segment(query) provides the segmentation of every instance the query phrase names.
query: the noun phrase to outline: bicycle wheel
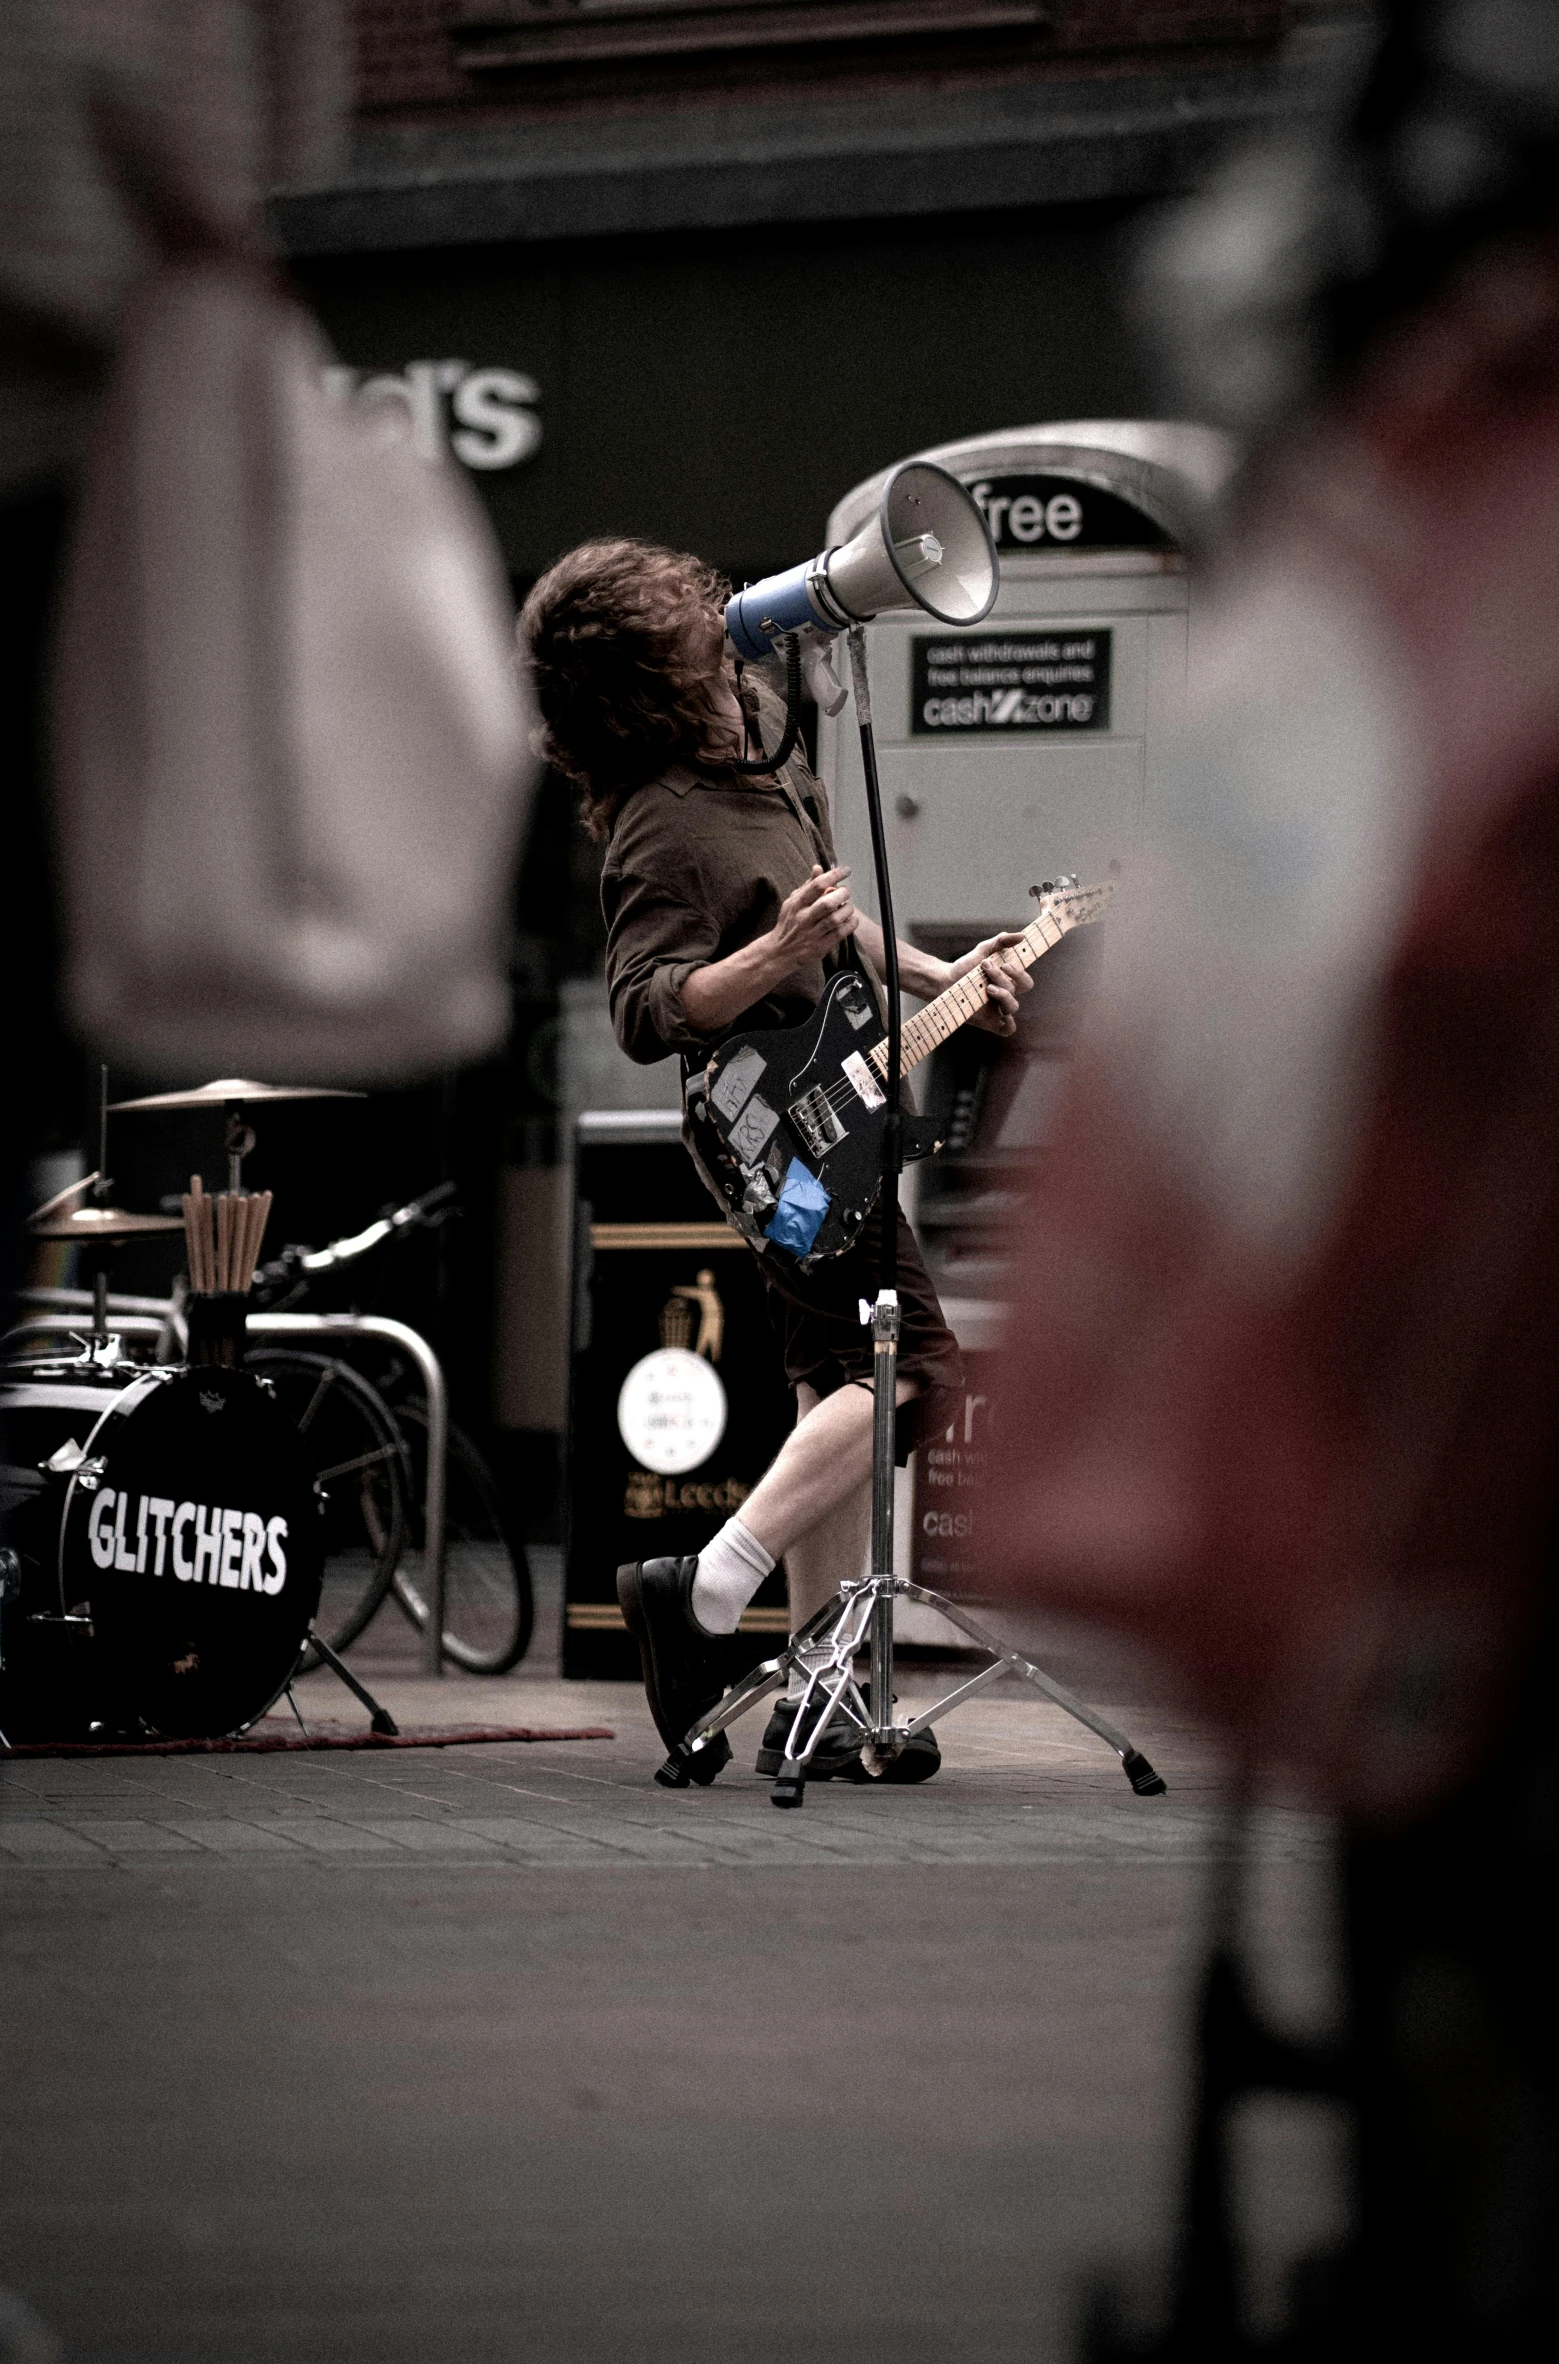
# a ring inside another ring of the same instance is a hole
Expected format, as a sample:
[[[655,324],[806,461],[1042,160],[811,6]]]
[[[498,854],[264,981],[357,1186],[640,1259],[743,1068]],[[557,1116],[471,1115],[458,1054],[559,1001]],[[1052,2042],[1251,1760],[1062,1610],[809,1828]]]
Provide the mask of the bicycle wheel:
[[[533,1594],[524,1546],[514,1534],[494,1475],[470,1439],[452,1423],[448,1431],[444,1648],[450,1659],[470,1672],[496,1675],[512,1669],[528,1647],[534,1623]],[[427,1425],[421,1404],[398,1404],[395,1409],[409,1448],[413,1474],[412,1553],[392,1574],[396,1599],[420,1631],[426,1632],[429,1611],[420,1584]]]
[[[351,1365],[326,1355],[277,1348],[249,1353],[246,1365],[270,1384],[305,1442],[325,1508],[325,1574],[316,1627],[331,1648],[341,1651],[360,1635],[383,1602],[407,1538],[408,1462],[404,1440],[380,1395]],[[322,1663],[310,1648],[304,1668]]]

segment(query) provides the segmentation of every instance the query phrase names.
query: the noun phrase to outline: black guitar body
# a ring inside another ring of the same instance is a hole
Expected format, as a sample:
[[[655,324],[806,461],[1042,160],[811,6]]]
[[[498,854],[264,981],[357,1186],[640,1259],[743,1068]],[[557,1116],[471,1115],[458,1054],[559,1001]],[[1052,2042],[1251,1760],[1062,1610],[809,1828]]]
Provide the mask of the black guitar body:
[[[688,1101],[700,1161],[744,1236],[780,1256],[794,1253],[768,1237],[795,1161],[822,1185],[830,1200],[809,1249],[794,1258],[803,1270],[850,1247],[879,1196],[886,1101],[884,1087],[869,1055],[886,1038],[872,994],[858,972],[846,969],[832,980],[812,1017],[800,1027],[757,1032],[735,1039],[716,1052]],[[903,1122],[905,1159],[928,1155],[938,1146],[932,1124],[906,1113]]]

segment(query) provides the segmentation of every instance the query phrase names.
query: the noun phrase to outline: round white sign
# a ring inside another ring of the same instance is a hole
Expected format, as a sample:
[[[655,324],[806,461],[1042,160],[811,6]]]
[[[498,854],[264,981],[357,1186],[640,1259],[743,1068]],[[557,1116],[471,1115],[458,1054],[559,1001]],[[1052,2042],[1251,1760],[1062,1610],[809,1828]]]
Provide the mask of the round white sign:
[[[727,1400],[722,1382],[708,1361],[686,1349],[670,1347],[648,1354],[630,1370],[620,1390],[617,1412],[620,1434],[629,1451],[642,1466],[663,1475],[683,1474],[700,1466],[718,1446],[727,1421]]]

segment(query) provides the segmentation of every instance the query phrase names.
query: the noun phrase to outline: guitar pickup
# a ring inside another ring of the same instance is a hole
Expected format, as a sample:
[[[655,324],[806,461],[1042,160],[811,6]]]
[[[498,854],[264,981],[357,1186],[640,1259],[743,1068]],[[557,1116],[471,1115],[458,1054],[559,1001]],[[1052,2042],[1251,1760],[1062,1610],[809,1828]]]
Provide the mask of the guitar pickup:
[[[814,1086],[791,1105],[787,1112],[791,1122],[801,1135],[812,1155],[820,1159],[846,1138],[846,1131],[824,1095],[822,1087]]]

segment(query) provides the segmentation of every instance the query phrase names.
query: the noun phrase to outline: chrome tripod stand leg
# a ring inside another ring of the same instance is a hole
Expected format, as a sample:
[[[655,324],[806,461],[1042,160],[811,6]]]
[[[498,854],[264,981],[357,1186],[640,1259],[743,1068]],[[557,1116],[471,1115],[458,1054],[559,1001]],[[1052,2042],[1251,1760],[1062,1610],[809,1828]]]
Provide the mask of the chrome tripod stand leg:
[[[814,1673],[796,1710],[791,1733],[807,1726],[807,1719],[819,1691],[826,1691],[824,1703],[812,1713],[805,1743],[799,1753],[786,1753],[771,1790],[771,1803],[780,1808],[799,1808],[804,1802],[806,1770],[838,1708],[849,1693],[848,1712],[866,1736],[869,1732],[868,1711],[853,1678],[852,1652],[836,1669],[831,1690],[820,1673]]]
[[[787,1652],[783,1658],[763,1662],[727,1693],[718,1704],[685,1735],[682,1747],[690,1754],[697,1754],[732,1723],[788,1680]]]
[[[877,1593],[871,1579],[843,1586],[837,1601],[805,1628],[790,1652],[791,1663],[808,1677],[791,1725],[792,1748],[782,1761],[771,1791],[771,1803],[780,1808],[798,1808],[803,1804],[807,1769],[828,1727],[841,1708],[867,1742],[871,1733],[870,1713],[854,1679],[854,1659],[871,1631]],[[792,1745],[797,1731],[806,1731],[806,1741],[797,1753]]]
[[[898,1347],[900,1334],[900,1308],[896,1289],[882,1288],[873,1310],[873,1429],[871,1567],[874,1590],[870,1621],[870,1672],[873,1739],[879,1754],[895,1753],[892,1724],[894,1631],[893,1626],[895,1473]]]
[[[901,1580],[895,1588],[907,1598],[932,1607],[998,1662],[953,1692],[907,1727],[907,1736],[924,1729],[953,1707],[1007,1672],[1030,1682],[1063,1710],[1106,1742],[1117,1754],[1130,1785],[1138,1796],[1164,1795],[1167,1785],[1129,1738],[1026,1657],[1014,1651],[959,1606],[940,1594]]]
[[[841,1663],[848,1671],[864,1630],[864,1612],[857,1596],[865,1587],[849,1587],[815,1613],[782,1654],[754,1668],[691,1727],[654,1776],[659,1786],[682,1789],[701,1781],[694,1761],[732,1724],[767,1696],[786,1686],[797,1669],[815,1678],[816,1672],[836,1671]]]

